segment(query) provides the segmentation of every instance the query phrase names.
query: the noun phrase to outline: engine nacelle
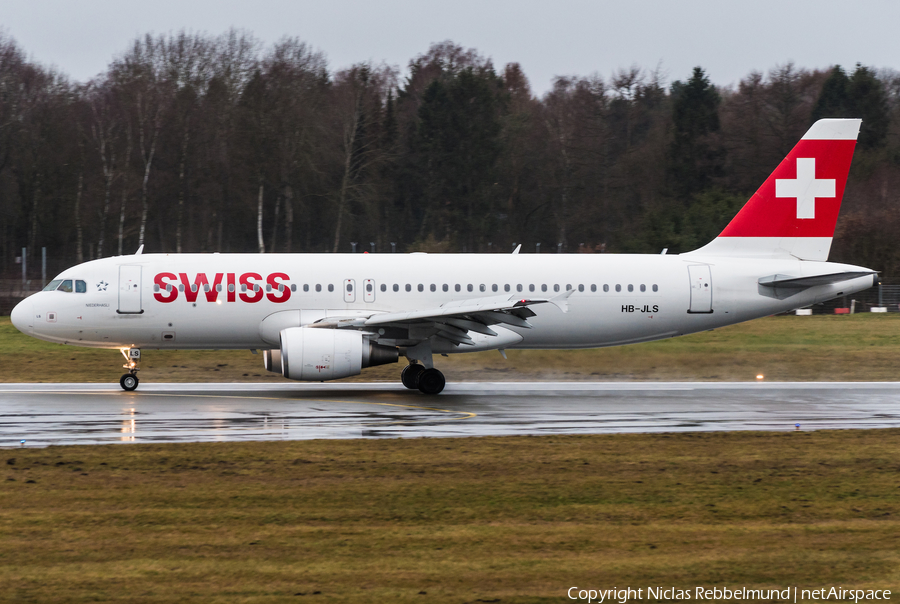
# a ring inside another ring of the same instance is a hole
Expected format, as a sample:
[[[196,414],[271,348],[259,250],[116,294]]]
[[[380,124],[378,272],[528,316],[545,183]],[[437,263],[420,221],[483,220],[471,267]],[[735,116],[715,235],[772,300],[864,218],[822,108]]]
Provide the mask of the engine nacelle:
[[[285,378],[296,380],[322,381],[342,378],[360,374],[362,368],[372,366],[397,362],[399,358],[399,349],[371,343],[361,332],[321,328],[295,327],[285,329],[280,332],[281,349],[280,354],[282,373]]]

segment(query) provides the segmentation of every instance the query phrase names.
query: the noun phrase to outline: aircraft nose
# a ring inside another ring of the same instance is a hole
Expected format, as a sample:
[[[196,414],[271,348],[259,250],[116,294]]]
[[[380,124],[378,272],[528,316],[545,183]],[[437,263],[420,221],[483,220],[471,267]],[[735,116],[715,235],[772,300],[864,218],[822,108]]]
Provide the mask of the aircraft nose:
[[[33,332],[33,302],[29,299],[25,299],[16,305],[13,309],[10,316],[12,324],[21,332],[31,336]]]

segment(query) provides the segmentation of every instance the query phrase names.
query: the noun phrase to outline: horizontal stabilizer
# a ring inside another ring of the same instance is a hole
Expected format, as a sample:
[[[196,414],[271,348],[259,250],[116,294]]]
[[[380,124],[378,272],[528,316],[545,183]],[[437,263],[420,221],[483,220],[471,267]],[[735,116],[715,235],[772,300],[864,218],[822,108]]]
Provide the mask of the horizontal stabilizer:
[[[804,289],[816,286],[834,284],[870,275],[875,275],[876,271],[856,271],[854,272],[845,272],[805,277],[795,277],[777,274],[765,277],[759,279],[758,283],[762,286],[774,288],[799,289]]]

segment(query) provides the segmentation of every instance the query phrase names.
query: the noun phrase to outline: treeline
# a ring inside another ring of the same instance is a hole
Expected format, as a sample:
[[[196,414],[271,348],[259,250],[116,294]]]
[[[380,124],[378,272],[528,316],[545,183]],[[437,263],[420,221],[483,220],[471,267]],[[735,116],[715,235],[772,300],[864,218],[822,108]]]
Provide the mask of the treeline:
[[[0,37],[0,274],[17,276],[16,256],[27,246],[31,267],[45,246],[58,268],[89,259],[131,252],[144,243],[148,252],[348,252],[356,242],[358,251],[446,251],[507,253],[519,242],[525,251],[612,252],[688,251],[712,239],[818,117],[863,117],[864,122],[831,257],[881,269],[886,280],[900,279],[898,192],[900,73],[866,67],[810,71],[786,63],[765,74],[752,72],[735,88],[716,88],[700,68],[667,86],[661,73],[632,67],[609,76],[559,77],[542,99],[534,96],[520,67],[513,62],[500,70],[480,54],[445,41],[412,60],[405,75],[385,64],[362,63],[334,72],[322,54],[291,37],[266,48],[246,32],[232,31],[217,37],[185,33],[137,38],[98,78],[83,85],[31,61],[10,37]]]

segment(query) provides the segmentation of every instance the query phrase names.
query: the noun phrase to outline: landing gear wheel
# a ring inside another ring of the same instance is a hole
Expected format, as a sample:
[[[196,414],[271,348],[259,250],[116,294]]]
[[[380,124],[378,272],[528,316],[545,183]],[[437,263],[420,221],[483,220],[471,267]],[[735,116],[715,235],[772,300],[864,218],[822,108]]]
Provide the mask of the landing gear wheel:
[[[418,388],[422,393],[430,395],[435,395],[441,392],[445,386],[445,379],[442,373],[434,367],[421,372],[418,377]]]
[[[135,374],[128,373],[121,376],[120,380],[120,384],[122,388],[126,391],[134,391],[138,386],[139,380]]]
[[[425,369],[422,365],[416,364],[409,364],[401,371],[401,382],[406,388],[416,390],[419,386],[419,377]]]

